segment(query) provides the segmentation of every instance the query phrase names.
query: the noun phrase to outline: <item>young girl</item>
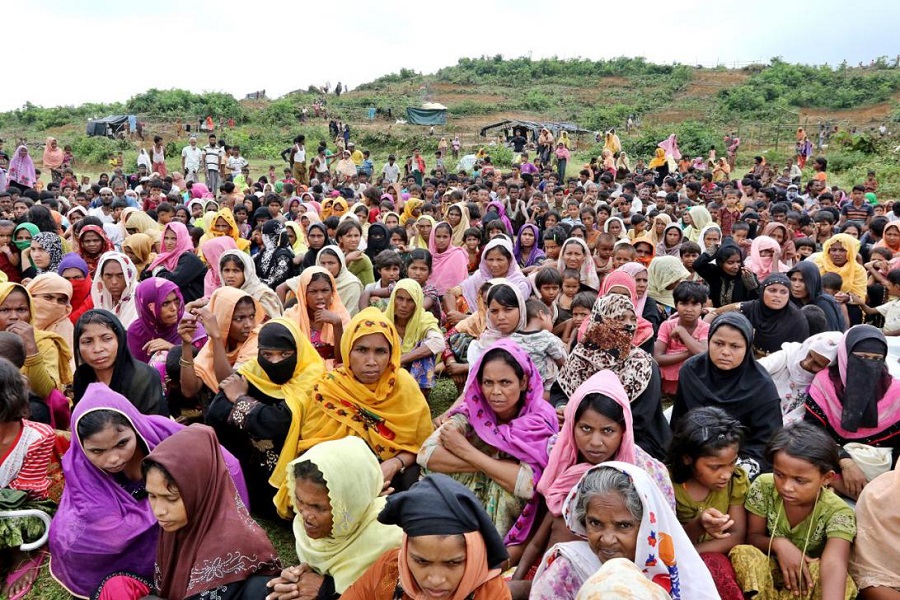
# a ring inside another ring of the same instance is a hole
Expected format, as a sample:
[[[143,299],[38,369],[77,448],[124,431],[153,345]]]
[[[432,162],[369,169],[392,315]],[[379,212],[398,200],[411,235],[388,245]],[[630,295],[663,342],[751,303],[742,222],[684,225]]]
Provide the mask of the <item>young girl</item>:
[[[572,316],[572,302],[575,296],[580,290],[581,284],[580,277],[580,273],[575,270],[566,268],[562,270],[562,292],[557,298],[556,302],[557,310],[557,322],[569,320]]]
[[[734,546],[744,543],[746,532],[746,514],[744,504],[750,482],[745,471],[735,466],[743,435],[743,429],[738,421],[718,407],[702,407],[690,411],[687,418],[680,420],[674,429],[668,459],[672,480],[675,487],[676,511],[678,519],[712,574],[718,590],[724,600],[743,600],[743,595],[735,580],[734,571],[726,555]]]
[[[423,308],[433,314],[439,323],[441,322],[441,314],[440,295],[438,289],[434,284],[427,283],[432,274],[432,256],[429,251],[417,248],[410,253],[406,269],[407,276],[417,282],[422,289],[424,300]]]
[[[482,239],[480,230],[476,228],[470,228],[464,231],[464,248],[467,252],[468,256],[467,272],[471,274],[477,271],[481,260],[482,249],[481,246]]]
[[[768,599],[856,598],[857,587],[847,573],[850,548],[856,533],[855,512],[828,487],[839,468],[838,448],[826,432],[808,423],[802,422],[776,432],[766,447],[766,458],[773,466],[773,473],[760,475],[751,485],[745,504],[748,513],[747,544],[736,546],[730,553],[739,585],[744,592]]]

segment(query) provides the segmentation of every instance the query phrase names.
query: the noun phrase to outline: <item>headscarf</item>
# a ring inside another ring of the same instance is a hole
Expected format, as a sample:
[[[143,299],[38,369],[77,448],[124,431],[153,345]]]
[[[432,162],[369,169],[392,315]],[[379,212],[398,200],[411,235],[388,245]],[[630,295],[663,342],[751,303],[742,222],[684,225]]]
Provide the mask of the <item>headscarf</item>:
[[[754,348],[767,352],[777,351],[784,342],[796,342],[804,340],[809,334],[808,322],[797,306],[789,300],[784,307],[776,310],[767,306],[764,301],[766,288],[773,285],[783,285],[790,291],[790,281],[785,274],[776,273],[767,277],[760,285],[760,296],[758,300],[747,302],[742,308],[754,328],[753,339]]]
[[[383,250],[390,248],[390,236],[388,228],[384,224],[376,222],[370,225],[367,237],[367,245],[364,253],[374,262],[376,256]],[[326,240],[327,238],[327,229],[326,231]]]
[[[15,246],[21,251],[24,251],[30,248],[31,239],[35,236],[41,233],[37,226],[29,222],[18,224],[14,229],[13,236]],[[19,230],[25,230],[29,232],[31,236],[28,240],[20,241],[15,239]]]
[[[623,219],[615,216],[610,216],[604,223],[604,232],[609,234],[610,224],[613,222],[618,222],[621,226],[620,233],[618,239],[621,240],[628,240],[627,229]]]
[[[525,298],[531,297],[532,287],[530,282],[521,272],[515,259],[511,242],[504,237],[500,236],[488,242],[482,253],[478,271],[474,273],[464,280],[461,285],[463,295],[471,311],[478,305],[478,299],[482,285],[493,278],[487,264],[487,254],[496,247],[502,247],[509,258],[509,267],[507,272],[499,277],[507,279],[518,289]]]
[[[587,538],[586,527],[576,519],[576,508],[585,492],[584,487],[585,480],[595,471],[602,469],[616,469],[629,477],[641,500],[643,511],[637,535],[634,564],[639,568],[646,578],[667,590],[672,599],[711,600],[720,598],[709,571],[679,522],[675,513],[668,505],[664,495],[640,466],[618,461],[612,461],[591,467],[566,498],[563,514],[568,528],[579,538]],[[547,563],[546,555],[536,579]],[[587,542],[573,542],[569,544],[583,544]],[[597,558],[597,569],[601,563]]]
[[[646,257],[636,257],[634,262],[638,262],[648,268],[656,254],[656,247],[650,235],[646,233],[637,237],[631,241],[631,245],[636,248],[638,243],[643,243],[650,247],[650,255]]]
[[[441,334],[439,323],[432,313],[424,309],[424,296],[421,286],[414,280],[407,277],[398,281],[395,285],[384,313],[396,325],[395,300],[398,291],[402,290],[409,294],[416,306],[414,313],[407,322],[403,338],[401,342],[401,354],[405,354],[415,349],[422,341],[430,330]]]
[[[691,241],[699,244],[701,237],[701,231],[707,226],[713,223],[713,219],[708,209],[703,206],[695,206],[690,208],[688,212],[691,219],[691,225],[685,227],[683,233],[685,238]]]
[[[241,237],[239,227],[230,208],[224,207],[215,212],[209,222],[209,227],[201,240],[201,250],[202,248],[202,243],[214,238],[226,236],[232,238],[238,249],[247,252],[250,246],[250,241]],[[230,233],[226,234],[218,232],[215,228],[215,223],[220,218],[224,219],[230,227]]]
[[[589,325],[582,340],[576,345],[559,373],[558,382],[566,395],[570,398],[582,384],[598,371],[608,369],[615,372],[632,402],[639,397],[649,384],[652,373],[652,358],[644,351],[631,345],[635,330],[633,326],[623,324],[618,320],[628,311],[634,311],[634,306],[629,298],[618,294],[599,297],[592,308]]]
[[[296,240],[291,246],[291,248],[295,255],[305,254],[308,249],[305,238],[305,235],[301,224],[295,221],[285,221],[285,228],[293,230]]]
[[[404,532],[402,546],[398,556],[399,580],[405,594],[416,600],[425,599],[409,567],[408,538],[433,535],[463,535],[466,543],[466,563],[460,584],[448,600],[462,600],[473,597],[478,588],[493,586],[484,597],[499,598],[509,594],[506,584],[500,577],[501,567],[509,555],[490,519],[479,501],[471,491],[448,476],[441,474],[430,474],[415,484],[407,491],[389,496],[385,507],[377,519],[384,524],[400,526]]]
[[[61,261],[57,269],[57,273],[61,275],[67,270],[71,268],[75,268],[82,272],[84,279],[74,279],[69,281],[73,291],[71,299],[72,310],[68,316],[73,325],[84,312],[93,308],[93,302],[91,297],[92,289],[92,281],[89,276],[89,269],[83,259],[76,253],[72,252],[65,255]]]
[[[61,239],[56,233],[40,232],[33,236],[31,241],[39,243],[43,250],[49,254],[50,260],[48,267],[44,268],[40,268],[35,265],[35,269],[38,274],[47,273],[55,273],[63,256],[63,248]]]
[[[137,209],[129,207],[125,211],[132,210],[131,214],[126,216],[123,210],[122,225],[122,236],[128,236],[127,228],[139,230],[136,232],[149,236],[154,245],[161,243],[161,233],[159,229],[159,224],[144,212]]]
[[[664,150],[665,154],[676,160],[680,160],[682,156],[677,143],[677,138],[676,134],[671,134],[667,139],[659,143],[658,147]]]
[[[789,265],[794,262],[796,251],[795,245],[790,232],[784,224],[777,222],[770,222],[763,230],[763,235],[774,238],[772,234],[776,229],[782,229],[782,241],[780,245],[781,253],[781,259],[785,264]]]
[[[690,273],[683,265],[680,259],[675,257],[667,255],[656,257],[652,260],[648,268],[648,283],[647,296],[666,307],[674,308],[675,304],[672,290],[666,288],[674,283],[690,278]]]
[[[341,355],[349,358],[354,343],[364,335],[383,334],[390,344],[391,353],[388,365],[375,387],[361,383],[354,375],[349,361],[320,378],[313,388],[305,416],[297,425],[298,434],[288,434],[282,455],[293,458],[319,443],[354,435],[363,439],[382,462],[404,451],[415,453],[433,431],[429,408],[416,381],[400,364],[400,341],[395,328],[380,309],[370,307],[357,314],[345,328],[341,341]],[[289,516],[288,500],[289,490],[284,486],[287,461],[280,461],[269,481],[278,491],[275,502],[281,516]]]
[[[750,256],[746,261],[746,267],[757,276],[760,281],[766,279],[770,274],[784,272],[788,270],[787,266],[780,262],[781,254],[781,248],[774,239],[764,235],[760,235],[752,241],[750,252]],[[760,253],[764,250],[773,250],[774,254],[771,258],[762,257]]]
[[[604,562],[598,571],[587,579],[579,590],[575,600],[602,600],[612,598],[620,600],[671,600],[671,596],[664,588],[649,580],[633,562],[623,558],[615,558]]]
[[[829,360],[831,364],[835,363],[839,345],[843,337],[841,333],[834,331],[828,331],[814,335],[801,342],[787,342],[781,345],[781,350],[759,359],[759,363],[770,375],[777,389],[781,402],[783,422],[787,426],[803,419],[805,411],[804,401],[815,374],[804,369],[801,365],[811,351]]]
[[[900,243],[895,247],[888,245],[885,237],[881,237],[883,238],[877,242],[874,247],[884,247],[888,249],[895,254],[900,253]],[[885,233],[889,227],[897,230],[898,234],[900,234],[900,222],[896,221],[891,221],[885,226],[884,231]]]
[[[441,222],[432,228],[428,245],[428,250],[432,258],[432,270],[427,283],[435,286],[442,297],[451,288],[459,284],[468,277],[468,253],[463,249],[454,245],[452,239],[450,245],[442,252],[438,251],[435,240],[435,233],[437,228],[443,225],[450,225],[445,222]],[[537,245],[537,235],[534,243]]]
[[[649,161],[648,165],[648,169],[653,170],[662,166],[667,163],[666,154],[665,150],[661,148],[657,148],[654,152],[654,157]]]
[[[520,229],[516,237],[514,247],[514,255],[516,260],[520,267],[526,268],[537,264],[545,258],[545,253],[539,248],[540,232],[536,225],[531,223],[526,223]],[[522,252],[521,241],[522,234],[525,229],[530,229],[534,236],[534,243],[527,256],[523,256]]]
[[[238,368],[243,364],[256,358],[258,351],[258,329],[266,317],[265,311],[259,302],[249,294],[236,288],[225,286],[217,289],[211,294],[207,308],[214,315],[219,326],[219,334],[223,344],[228,362],[234,368]],[[229,349],[228,340],[234,312],[237,304],[246,298],[251,298],[255,310],[254,329],[245,341],[232,349]],[[195,373],[212,392],[218,391],[219,379],[216,375],[214,363],[214,350],[211,341],[208,341],[199,352],[193,361]]]
[[[841,332],[845,330],[844,318],[839,305],[832,295],[823,292],[821,281],[821,275],[816,265],[809,261],[804,260],[797,263],[787,274],[789,278],[795,273],[800,273],[806,287],[809,303],[816,305],[825,313],[828,331],[834,331]],[[791,301],[799,305],[799,302],[792,297]]]
[[[867,292],[866,286],[867,276],[865,267],[857,263],[856,258],[859,253],[860,241],[847,234],[842,233],[834,235],[823,243],[823,250],[814,261],[819,268],[821,274],[828,272],[835,273],[841,276],[843,283],[841,291],[855,294],[864,298]],[[843,266],[839,267],[834,264],[829,253],[830,248],[838,243],[847,250],[847,261]]]
[[[261,233],[263,244],[263,248],[254,258],[260,279],[274,288],[286,279],[291,274],[285,273],[279,278],[276,268],[281,260],[291,261],[294,253],[290,250],[289,241],[283,222],[273,219],[268,221],[263,225]]]
[[[657,256],[667,255],[679,258],[681,245],[684,239],[684,235],[680,225],[676,223],[672,223],[666,226],[661,240],[658,243],[656,247],[656,252]],[[667,234],[671,230],[677,230],[680,236],[679,241],[675,246],[671,247],[667,246],[665,240]]]
[[[192,239],[185,225],[179,221],[173,220],[166,225],[163,232],[160,251],[155,260],[147,267],[153,272],[156,268],[161,266],[170,272],[174,272],[177,267],[179,259],[183,254],[189,253],[193,253],[194,248]],[[171,251],[167,251],[165,243],[165,233],[170,230],[176,235],[176,241],[175,248]]]
[[[176,345],[182,342],[177,330],[178,323],[183,319],[185,304],[181,291],[176,284],[166,279],[151,277],[140,283],[135,290],[135,305],[138,317],[128,328],[128,347],[132,355],[141,362],[149,362],[151,356],[142,348],[150,341],[159,338]],[[159,316],[163,303],[168,296],[174,293],[179,304],[175,323],[171,325],[165,325],[160,321]],[[198,322],[194,339],[199,339],[206,334],[202,327]]]
[[[523,330],[527,324],[527,315],[526,298],[509,280],[502,278],[490,279],[491,290],[499,286],[504,286],[510,288],[515,295],[517,304],[519,311],[519,319],[515,329],[516,332]],[[485,320],[485,327],[478,338],[480,345],[485,349],[506,336],[497,330],[489,316]],[[487,316],[487,304],[484,311]]]
[[[714,253],[715,248],[711,246],[707,246],[704,240],[705,240],[706,235],[709,231],[714,230],[718,231],[720,236],[720,241],[718,245],[722,246],[722,231],[720,226],[714,223],[710,223],[701,230],[697,243],[701,246],[702,251],[710,254]]]
[[[367,570],[384,552],[400,546],[403,532],[398,526],[381,524],[377,517],[386,504],[386,498],[381,496],[383,477],[378,461],[364,441],[354,435],[342,439],[325,442],[314,446],[287,466],[287,484],[295,514],[293,528],[298,559],[319,573],[334,578],[336,592],[341,594]],[[332,509],[332,532],[327,538],[313,540],[306,533],[301,512],[297,506],[293,491],[296,483],[294,472],[296,465],[307,461],[315,465],[325,480]]]
[[[348,313],[348,320],[359,311],[359,300],[364,287],[358,277],[350,272],[346,265],[345,255],[338,245],[328,245],[319,251],[316,261],[316,266],[321,268],[322,251],[327,250],[328,253],[336,257],[340,265],[340,270],[338,274],[334,279],[334,285],[342,305],[344,306]]]
[[[205,425],[196,424],[180,430],[157,445],[144,460],[145,465],[151,461],[160,464],[171,477],[183,503],[188,524],[174,532],[160,531],[156,553],[155,587],[163,598],[187,598],[248,579],[251,575],[274,575],[280,573],[281,565],[276,552],[263,529],[251,518],[246,505],[239,497],[213,429]]]
[[[810,399],[808,409],[834,437],[846,440],[862,441],[874,446],[872,437],[881,445],[890,445],[890,440],[900,432],[900,384],[890,376],[886,362],[888,351],[886,339],[881,331],[871,325],[858,325],[849,329],[838,346],[837,365],[820,371],[815,377],[809,391]],[[880,361],[860,358],[854,352],[882,353],[885,357]]]
[[[664,242],[665,228],[673,223],[671,217],[666,213],[661,213],[652,218],[649,230],[649,234],[655,246],[659,244],[659,243]],[[658,221],[665,223],[664,231],[662,236],[657,235],[656,232],[655,226]]]
[[[78,236],[78,253],[85,261],[88,265],[91,277],[95,274],[99,259],[104,253],[115,250],[113,243],[110,240],[102,227],[94,225],[86,225],[81,230]],[[83,239],[87,233],[93,233],[99,236],[102,242],[102,246],[100,251],[93,255],[88,255],[84,248]]]
[[[37,181],[35,167],[32,159],[28,152],[27,146],[23,144],[17,147],[15,152],[9,163],[7,173],[10,181],[29,187],[33,187]],[[23,156],[19,155],[23,148],[27,153]]]
[[[493,209],[496,210],[498,217],[503,223],[508,235],[512,235],[514,231],[513,225],[507,215],[503,203],[495,200],[488,203],[486,209],[489,210]]]
[[[566,246],[571,244],[575,244],[580,246],[584,255],[579,273],[579,279],[581,283],[594,290],[600,290],[600,283],[592,257],[591,252],[586,241],[580,238],[571,237],[564,242],[561,248],[557,266],[558,270],[562,272],[567,268],[564,259],[564,254]]]
[[[423,200],[415,198],[409,198],[404,206],[402,214],[400,216],[400,225],[405,226],[410,219],[415,220],[418,218],[413,215],[414,209],[420,209],[424,204]]]
[[[900,511],[896,511],[896,501],[900,494],[900,467],[895,466],[893,470],[879,476],[863,488],[855,506],[857,529],[857,534],[852,547],[849,565],[849,573],[860,588],[880,587],[900,589],[900,574],[895,565],[900,564],[900,550],[894,540],[894,534],[900,527]]]
[[[590,394],[602,394],[613,400],[623,411],[623,434],[618,450],[610,459],[640,466],[656,477],[658,485],[660,477],[668,480],[668,473],[664,465],[651,457],[638,446],[634,439],[634,428],[630,400],[615,372],[603,369],[594,374],[578,388],[566,404],[564,422],[549,457],[549,461],[543,477],[536,489],[545,498],[548,509],[554,516],[560,516],[565,498],[591,465],[580,457],[575,438],[575,416],[584,399]],[[670,482],[664,491],[669,501],[670,506],[674,506],[674,494]]]
[[[285,311],[285,317],[293,320],[297,324],[304,336],[310,337],[312,333],[311,322],[308,312],[306,297],[307,290],[314,275],[321,274],[326,276],[333,290],[330,304],[325,309],[339,315],[345,327],[350,321],[350,316],[340,297],[335,280],[328,270],[319,266],[315,266],[306,269],[302,272],[297,281],[297,287],[295,291],[297,303]],[[333,326],[329,323],[323,323],[320,332],[321,342],[335,346],[341,342],[335,338]]]
[[[131,234],[123,240],[122,247],[123,252],[128,248],[138,261],[134,264],[138,272],[139,276],[149,264],[154,259],[156,255],[152,250],[153,246],[153,241],[149,235],[143,233]]]
[[[113,251],[109,251],[103,254],[97,262],[97,269],[94,275],[91,290],[92,303],[94,307],[106,310],[115,315],[126,329],[136,320],[138,315],[134,297],[135,289],[138,283],[138,272],[131,260],[125,254]],[[118,262],[121,267],[125,282],[125,287],[118,302],[114,302],[102,279],[103,267],[109,261]]]
[[[429,215],[420,215],[415,221],[415,234],[410,239],[410,248],[416,248],[427,249],[429,240],[427,239],[422,238],[418,231],[418,222],[422,220],[428,221],[431,225],[432,232],[436,224],[435,219]],[[430,240],[430,232],[429,234],[429,238]]]
[[[239,250],[228,250],[222,254],[216,266],[221,280],[222,265],[224,261],[236,259],[243,265],[244,282],[240,289],[254,297],[263,306],[269,318],[274,318],[283,315],[283,305],[275,292],[260,281],[257,275],[254,261],[247,253]]]
[[[629,262],[615,270],[617,271],[621,271],[630,275],[635,282],[635,294],[637,294],[636,289],[636,279],[637,275],[643,272],[648,272],[648,270],[645,266],[635,262]],[[644,295],[639,297],[635,296],[634,302],[636,314],[639,316],[643,314],[647,298],[647,291],[645,290]]]
[[[600,289],[600,297],[609,295],[613,287],[621,287],[626,289],[629,297],[635,307],[637,322],[637,328],[632,343],[636,346],[640,346],[654,336],[653,325],[643,317],[641,312],[638,312],[638,308],[639,302],[637,298],[636,283],[634,277],[626,271],[617,269],[607,275],[604,279]]]
[[[35,328],[59,334],[72,348],[73,325],[68,317],[72,310],[71,300],[73,292],[71,283],[53,271],[41,274],[34,278],[26,287],[32,297],[33,324]],[[67,304],[62,305],[55,301],[47,301],[42,298],[42,294],[64,294],[68,299]]]
[[[200,249],[204,256],[210,266],[206,271],[204,279],[204,296],[208,298],[212,295],[214,291],[222,286],[219,269],[215,268],[224,252],[228,250],[239,249],[235,244],[231,237],[223,236],[219,236],[210,239],[200,244]]]
[[[461,213],[461,221],[454,227],[452,227],[452,232],[451,245],[458,247],[461,247],[465,245],[465,232],[470,226],[470,216],[468,208],[465,202],[459,202],[451,206],[450,209],[454,207],[458,208]],[[536,238],[536,246],[537,244],[539,238]]]
[[[85,415],[98,410],[109,410],[120,414],[130,422],[140,444],[150,453],[164,440],[185,427],[166,417],[142,415],[124,396],[99,383],[92,383],[71,415],[72,446],[62,459],[66,485],[50,530],[49,545],[51,551],[50,572],[68,591],[85,598],[91,595],[111,573],[123,571],[133,573],[148,579],[152,576],[159,528],[146,496],[138,500],[119,483],[118,478],[94,466],[87,457],[77,433],[78,424]],[[228,453],[222,451],[238,495],[246,502],[248,496],[239,462]]]

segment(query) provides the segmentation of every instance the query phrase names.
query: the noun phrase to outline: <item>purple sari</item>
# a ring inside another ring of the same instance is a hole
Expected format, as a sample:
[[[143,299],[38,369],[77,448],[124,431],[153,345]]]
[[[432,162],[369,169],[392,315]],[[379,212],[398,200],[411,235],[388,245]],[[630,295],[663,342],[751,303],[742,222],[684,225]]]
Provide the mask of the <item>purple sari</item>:
[[[152,580],[159,529],[147,498],[138,499],[121,485],[114,476],[94,466],[85,455],[77,431],[80,419],[89,413],[98,410],[110,410],[121,414],[130,421],[137,436],[148,452],[153,450],[159,443],[185,427],[165,417],[143,415],[124,397],[98,382],[89,385],[83,398],[74,409],[71,420],[72,448],[61,458],[66,483],[59,507],[52,521],[49,538],[51,575],[75,596],[89,597],[111,573],[124,571]],[[248,494],[239,463],[229,452],[221,450],[238,492],[247,504]]]

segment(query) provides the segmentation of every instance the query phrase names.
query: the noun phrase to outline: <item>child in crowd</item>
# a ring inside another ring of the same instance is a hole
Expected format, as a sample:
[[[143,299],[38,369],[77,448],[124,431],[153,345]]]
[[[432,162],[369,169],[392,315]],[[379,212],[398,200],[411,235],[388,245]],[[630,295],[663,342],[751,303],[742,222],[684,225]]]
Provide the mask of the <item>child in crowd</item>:
[[[565,321],[571,318],[572,314],[571,310],[572,302],[576,294],[580,291],[581,285],[579,272],[572,269],[566,269],[561,273],[562,281],[561,288],[562,292],[558,297],[556,302],[558,319]]]
[[[685,281],[678,284],[673,292],[676,313],[660,325],[657,339],[654,346],[654,358],[659,365],[662,379],[662,390],[664,394],[673,398],[677,390],[679,370],[684,361],[693,356],[707,351],[709,324],[701,319],[702,310],[708,299],[708,288],[701,283]]]
[[[688,271],[691,274],[687,281],[702,281],[702,279],[698,273],[696,273],[693,267],[694,263],[700,255],[702,251],[699,245],[696,242],[684,241],[679,250],[679,254],[683,265]]]
[[[464,237],[465,250],[467,251],[469,258],[467,271],[471,274],[478,270],[481,258],[481,245],[482,241],[481,232],[478,228],[473,227],[465,230]]]
[[[374,267],[379,278],[376,282],[366,285],[360,297],[360,310],[372,306],[376,306],[381,310],[385,309],[395,283],[400,279],[400,273],[403,262],[401,256],[395,251],[389,249],[381,251],[375,258]]]
[[[900,335],[900,268],[889,270],[885,279],[886,295],[892,299],[876,307],[871,307],[867,305],[864,299],[853,293],[850,294],[850,303],[859,306],[865,314],[875,316],[881,315],[884,319],[882,330],[885,336],[895,336]]]
[[[526,301],[527,324],[525,328],[519,332],[512,334],[511,338],[528,353],[541,376],[544,387],[544,399],[549,401],[549,391],[558,374],[559,368],[565,364],[567,355],[565,346],[560,338],[552,333],[553,322],[551,309],[541,301],[533,298]]]
[[[616,243],[612,258],[612,266],[613,270],[617,269],[625,264],[635,261],[636,254],[633,246],[626,241],[621,241]]]
[[[426,249],[414,249],[409,255],[409,261],[406,267],[406,275],[417,282],[422,288],[424,299],[423,306],[425,310],[431,312],[440,324],[441,320],[441,311],[440,294],[436,286],[427,282],[432,273],[432,256]]]
[[[732,226],[731,238],[741,251],[742,258],[746,258],[749,254],[752,242],[749,238],[750,226],[747,222],[739,221]]]
[[[562,335],[562,339],[567,348],[572,349],[577,342],[577,336],[575,335],[580,328],[583,322],[590,317],[591,311],[598,297],[597,293],[591,290],[586,290],[575,295],[572,301],[571,310],[572,316],[566,323]]]
[[[537,291],[540,299],[552,312],[553,322],[554,326],[558,325],[563,319],[561,319],[556,301],[558,299],[563,281],[562,275],[559,270],[553,267],[546,267],[538,270],[534,277],[534,286]]]
[[[602,233],[597,236],[594,251],[594,262],[602,284],[602,277],[604,277],[613,270],[613,254],[616,238],[612,235],[608,233]]]
[[[799,259],[802,260],[806,259],[816,251],[816,243],[810,238],[806,237],[802,237],[795,240],[794,243]]]

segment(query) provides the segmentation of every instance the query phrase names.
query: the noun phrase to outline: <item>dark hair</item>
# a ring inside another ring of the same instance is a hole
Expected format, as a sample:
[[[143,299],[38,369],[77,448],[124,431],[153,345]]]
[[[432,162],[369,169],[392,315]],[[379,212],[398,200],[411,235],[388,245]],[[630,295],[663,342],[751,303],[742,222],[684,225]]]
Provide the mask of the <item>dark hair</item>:
[[[839,456],[837,444],[824,430],[811,424],[801,421],[777,431],[767,444],[765,450],[765,458],[770,464],[774,464],[774,459],[779,452],[783,452],[792,457],[808,462],[819,469],[821,473],[839,470]]]
[[[697,243],[690,241],[686,241],[682,243],[679,249],[679,254],[682,258],[686,254],[701,254],[703,251]]]
[[[296,480],[302,480],[327,488],[327,483],[323,474],[313,462],[309,460],[305,460],[295,464],[293,472],[294,478]]]
[[[553,227],[545,231],[542,238],[544,242],[548,241],[552,241],[560,245],[564,242],[567,236],[565,234],[559,227]]]
[[[493,285],[490,289],[487,296],[487,302],[488,306],[494,299],[502,306],[509,308],[519,308],[518,298],[511,286],[507,284],[503,284],[499,285]]]
[[[869,224],[869,229],[878,236],[881,237],[883,234],[885,228],[889,222],[887,217],[881,216],[877,216],[872,219]]]
[[[430,252],[421,248],[415,248],[409,254],[406,263],[407,267],[415,261],[424,261],[430,273],[432,272],[432,266],[433,260]]]
[[[375,269],[378,270],[393,266],[402,267],[402,260],[399,254],[393,250],[387,249],[378,253],[375,258],[374,263]]]
[[[675,303],[696,303],[705,304],[709,296],[707,287],[699,282],[689,281],[681,281],[675,288],[673,292],[673,296]]]
[[[840,233],[846,233],[848,228],[852,227],[856,229],[859,237],[863,234],[864,227],[859,221],[849,220],[844,223],[840,230]]]
[[[699,457],[714,456],[722,449],[735,445],[740,446],[744,438],[744,429],[739,421],[734,418],[721,408],[709,406],[694,409],[685,414],[683,418],[679,419],[673,429],[673,437],[668,450],[668,464],[674,483],[684,483],[693,476],[693,465]],[[690,461],[685,464],[686,457]]]
[[[141,464],[141,470],[145,482],[149,471],[156,469],[161,474],[169,491],[179,491],[178,486],[170,472],[160,463],[152,458],[148,457],[143,460]]]
[[[804,238],[799,238],[794,240],[795,248],[798,249],[802,247],[807,247],[812,248],[815,253],[816,247],[816,243],[812,239],[807,237],[802,237]]]
[[[740,230],[741,231],[745,231],[749,232],[750,228],[749,223],[742,221],[736,221],[732,226],[732,232]]]
[[[552,285],[561,286],[563,280],[562,275],[558,269],[552,266],[550,267],[543,267],[538,270],[535,276],[535,285],[538,289],[545,285]]]
[[[502,220],[498,218],[499,219],[494,219],[488,222],[484,228],[486,232],[488,232],[495,229],[508,234],[509,233],[505,225]]]
[[[235,255],[231,254],[232,255],[225,255],[220,258],[219,265],[219,271],[226,265],[230,263],[236,265],[243,273],[245,267],[244,263]]]
[[[818,306],[814,304],[808,304],[801,307],[801,312],[806,319],[808,324],[809,332],[810,336],[826,331],[829,329],[825,312]]]
[[[476,237],[480,239],[478,240],[483,240],[483,236],[481,230],[475,227],[470,227],[464,231],[463,238],[465,240],[471,237]]]
[[[574,297],[571,304],[570,309],[579,308],[584,308],[591,310],[596,302],[598,295],[596,292],[589,290],[578,292]]]
[[[24,366],[26,356],[24,343],[18,335],[5,331],[0,331],[0,357],[4,358],[20,369]]]
[[[492,348],[483,355],[477,374],[477,380],[480,387],[483,377],[484,366],[497,360],[501,360],[513,369],[517,377],[520,381],[526,378],[526,374],[522,365],[506,350],[502,348]],[[520,398],[520,402],[524,399],[524,395],[527,390],[523,390]]]
[[[340,223],[340,224],[337,228],[335,234],[335,238],[339,239],[348,233],[352,229],[357,229],[362,236],[363,231],[362,227],[355,219],[349,218]]]
[[[328,229],[336,230],[340,224],[340,218],[335,216],[330,216],[322,221],[323,225]]]
[[[484,253],[485,259],[489,253],[499,250],[502,254],[508,261],[513,262],[514,258],[507,249],[503,246],[498,245],[493,247],[489,250]]]
[[[334,292],[334,286],[332,283],[332,279],[329,274],[320,272],[316,272],[311,276],[310,280],[309,285],[317,281],[323,281],[327,282]]]
[[[129,419],[123,414],[117,411],[110,409],[98,409],[86,413],[77,421],[77,435],[79,440],[83,443],[85,439],[90,437],[100,432],[110,425],[114,427],[133,429],[133,425]]]
[[[438,229],[442,228],[446,228],[451,235],[452,235],[452,227],[446,222],[441,222],[437,224],[436,224],[434,228],[435,233]]]
[[[835,289],[840,290],[843,286],[843,279],[839,274],[831,272],[827,272],[822,274],[821,279],[823,289]]]
[[[36,226],[41,232],[58,233],[58,227],[53,219],[51,212],[47,207],[39,205],[35,205],[28,209],[26,216],[26,220]]]
[[[894,285],[900,285],[900,269],[891,269],[886,276],[886,277],[889,282]]]
[[[550,308],[541,301],[535,298],[532,298],[526,301],[526,319],[529,320],[536,318],[542,314],[552,314]]]
[[[575,412],[573,426],[584,414],[589,409],[593,410],[598,413],[612,420],[623,427],[625,426],[625,418],[623,409],[617,402],[605,394],[599,393],[590,393],[584,397]]]
[[[0,423],[10,423],[26,418],[30,415],[28,391],[22,374],[14,364],[5,358],[0,358]]]

